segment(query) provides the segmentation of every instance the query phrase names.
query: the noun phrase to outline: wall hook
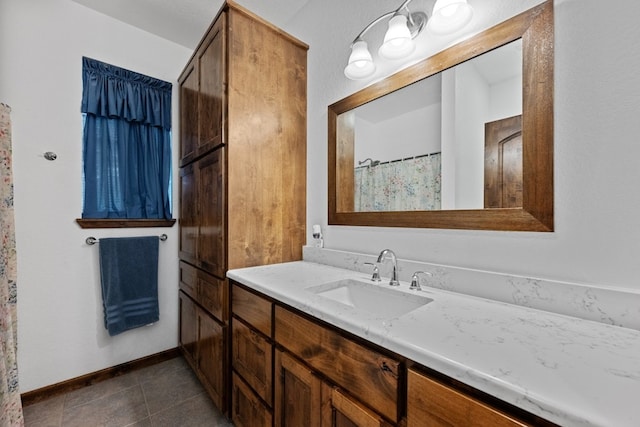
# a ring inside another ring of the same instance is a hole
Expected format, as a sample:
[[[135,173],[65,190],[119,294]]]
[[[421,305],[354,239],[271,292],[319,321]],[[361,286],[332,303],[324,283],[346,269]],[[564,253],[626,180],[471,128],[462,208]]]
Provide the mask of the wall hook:
[[[57,154],[53,152],[49,151],[44,153],[44,158],[50,161],[52,161],[56,160],[57,156]]]

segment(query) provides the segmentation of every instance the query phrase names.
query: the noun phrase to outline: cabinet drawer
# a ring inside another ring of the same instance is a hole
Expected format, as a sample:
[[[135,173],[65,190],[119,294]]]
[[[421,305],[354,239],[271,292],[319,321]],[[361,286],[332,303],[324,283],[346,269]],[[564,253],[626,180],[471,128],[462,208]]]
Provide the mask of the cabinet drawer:
[[[246,384],[242,380],[237,374],[233,373],[232,380],[232,402],[231,417],[233,422],[236,427],[272,427],[272,422],[273,418],[271,413],[267,407],[260,401]]]
[[[399,377],[400,363],[397,361],[350,340],[336,332],[312,322],[281,307],[276,306],[275,333],[276,341],[304,360],[308,364],[354,396],[359,396],[364,404],[374,409],[393,422],[397,422],[399,418],[398,407]]]
[[[408,372],[408,402],[407,415],[408,427],[435,426],[468,425],[494,427],[511,427],[527,425],[503,413],[498,411],[483,403],[411,369]]]
[[[237,286],[233,286],[232,297],[232,309],[234,314],[244,320],[256,329],[265,335],[271,338],[272,312],[272,303],[265,299],[251,292],[245,290]]]
[[[228,298],[227,285],[226,281],[217,278],[202,271],[198,271],[199,292],[198,299],[203,308],[208,311],[221,322],[226,323],[228,319]]]
[[[195,299],[197,299],[197,281],[198,281],[196,268],[180,260],[179,266],[180,282],[180,289],[184,291],[186,294]]]
[[[235,318],[232,324],[232,353],[233,367],[256,392],[256,393],[270,405],[272,404],[272,346],[270,342]]]

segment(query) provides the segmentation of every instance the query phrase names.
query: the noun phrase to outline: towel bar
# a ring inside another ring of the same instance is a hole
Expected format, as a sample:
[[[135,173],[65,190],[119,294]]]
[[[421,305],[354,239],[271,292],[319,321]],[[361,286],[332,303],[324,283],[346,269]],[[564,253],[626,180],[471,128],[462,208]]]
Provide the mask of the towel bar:
[[[93,245],[97,243],[99,243],[99,239],[95,239],[97,238],[90,236],[92,237],[87,237],[85,241],[87,245]],[[163,234],[159,236],[159,240],[162,241],[166,241],[168,238],[169,237],[165,234]]]

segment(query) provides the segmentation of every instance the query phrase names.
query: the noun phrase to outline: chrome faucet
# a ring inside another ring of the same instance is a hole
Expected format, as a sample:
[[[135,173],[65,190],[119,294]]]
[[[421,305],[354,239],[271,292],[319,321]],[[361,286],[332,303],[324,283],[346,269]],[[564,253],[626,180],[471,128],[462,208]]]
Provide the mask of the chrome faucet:
[[[364,264],[373,266],[373,270],[371,279],[370,280],[374,282],[380,282],[381,280],[379,273],[379,268],[376,262],[375,264],[373,263],[365,262]]]
[[[410,289],[419,291],[422,290],[419,281],[419,274],[423,274],[428,276],[432,276],[432,273],[423,271],[417,271],[413,273],[410,286]]]
[[[380,252],[376,263],[380,263],[384,261],[387,255],[390,255],[393,266],[392,271],[392,275],[389,284],[391,286],[399,286],[399,283],[397,273],[397,259],[395,253],[389,249],[385,249]]]

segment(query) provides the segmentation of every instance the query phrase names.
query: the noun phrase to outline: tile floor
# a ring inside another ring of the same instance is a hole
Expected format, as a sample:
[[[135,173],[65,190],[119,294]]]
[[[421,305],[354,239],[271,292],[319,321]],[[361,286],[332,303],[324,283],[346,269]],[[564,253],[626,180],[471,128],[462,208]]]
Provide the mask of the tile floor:
[[[93,427],[102,426],[119,427],[178,426],[183,427],[191,426],[232,427],[232,423],[227,420],[214,406],[199,382],[182,357],[173,359],[58,396],[24,407],[25,427]]]

